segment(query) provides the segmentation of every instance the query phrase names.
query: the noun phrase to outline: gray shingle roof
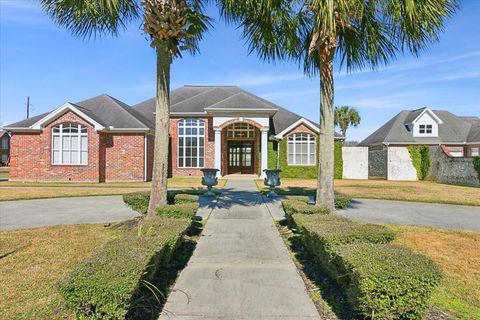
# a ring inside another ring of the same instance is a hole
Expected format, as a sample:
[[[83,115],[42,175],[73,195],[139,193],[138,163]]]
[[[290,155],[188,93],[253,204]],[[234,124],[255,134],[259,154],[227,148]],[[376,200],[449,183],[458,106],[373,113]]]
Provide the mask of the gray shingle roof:
[[[256,109],[266,109],[277,110],[271,119],[270,128],[270,135],[275,135],[282,131],[303,117],[299,115],[262,98],[252,94],[236,86],[184,86],[172,91],[170,95],[170,112],[194,113],[205,112],[205,109],[212,108],[218,108],[233,109],[240,108],[245,109],[249,108]],[[153,117],[155,106],[155,99],[151,98],[132,107],[147,117]],[[317,123],[310,121],[313,123],[318,127]],[[341,136],[336,133],[337,138]]]
[[[431,110],[443,121],[438,126],[438,137],[414,137],[406,124],[411,124],[425,108],[414,110],[404,110],[399,113],[361,142],[360,145],[365,146],[376,146],[384,144],[459,144],[467,142],[474,142],[475,138],[480,138],[480,118],[476,117],[459,117],[445,110]]]
[[[128,105],[106,94],[103,94],[86,100],[71,104],[77,108],[88,116],[102,125],[108,127],[113,127],[119,129],[154,129],[154,123],[152,120],[145,117],[139,112]],[[27,128],[52,112],[48,112],[9,125],[4,127],[12,127]]]
[[[270,135],[276,135],[303,117],[284,108],[235,86],[184,86],[172,91],[170,95],[170,113],[206,113],[207,108],[236,109],[257,109],[270,110],[274,114],[270,120]],[[105,94],[72,104],[91,118],[106,127],[113,127],[117,129],[155,129],[155,98],[148,99],[132,107],[106,94]],[[16,127],[27,128],[49,114],[49,112],[6,126],[7,127]],[[341,137],[337,132],[335,137]],[[314,124],[318,127],[317,123],[309,121]]]

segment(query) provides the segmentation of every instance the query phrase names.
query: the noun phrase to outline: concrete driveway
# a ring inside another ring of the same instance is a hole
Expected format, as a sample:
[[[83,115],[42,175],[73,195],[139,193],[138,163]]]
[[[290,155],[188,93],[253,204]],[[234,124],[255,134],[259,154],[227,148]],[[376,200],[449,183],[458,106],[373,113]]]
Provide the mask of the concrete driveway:
[[[121,196],[96,196],[92,197],[76,197],[30,200],[8,201],[0,201],[0,230],[10,230],[64,224],[99,223],[127,220],[140,215],[124,204]]]
[[[413,202],[382,200],[364,199],[355,199],[349,208],[336,211],[340,214],[355,220],[378,223],[415,225],[460,230],[480,231],[480,207],[442,204],[437,204]]]

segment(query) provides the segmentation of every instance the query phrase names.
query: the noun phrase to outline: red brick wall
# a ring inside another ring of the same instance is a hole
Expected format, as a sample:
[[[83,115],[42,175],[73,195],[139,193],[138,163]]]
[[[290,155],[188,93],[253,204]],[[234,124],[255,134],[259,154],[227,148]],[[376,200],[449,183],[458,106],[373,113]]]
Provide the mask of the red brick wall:
[[[93,182],[114,181],[144,181],[144,133],[122,133],[115,134],[99,133],[95,131],[94,127],[72,112],[68,112],[51,123],[40,133],[14,133],[11,140],[11,159],[10,180],[36,181],[89,181]],[[51,165],[52,127],[65,122],[79,123],[87,127],[88,135],[88,165]],[[147,156],[149,167],[147,171],[147,178],[151,177],[151,169],[153,161],[153,137],[149,136],[147,147],[151,150]]]
[[[144,166],[145,162],[144,153],[145,135],[142,133],[128,133],[106,134],[102,133],[104,143],[101,145],[105,147],[105,181],[144,181]]]
[[[46,126],[43,132],[39,133],[13,133],[11,140],[11,159],[10,180],[25,180],[32,181],[36,180],[47,181],[99,181],[99,136],[91,125],[72,112],[68,112]],[[63,122],[72,122],[79,123],[86,127],[88,132],[88,165],[52,165],[51,162],[52,127]]]
[[[170,154],[171,172],[171,176],[202,176],[203,174],[200,170],[200,168],[178,168],[178,122],[185,118],[174,117],[170,117],[170,144],[171,150]],[[213,118],[200,118],[205,121],[206,126],[205,130],[206,134],[205,141],[205,168],[214,168],[214,141]]]
[[[295,133],[306,133],[310,134],[317,135],[315,132],[306,126],[302,124],[301,124],[286,134],[285,133],[285,137],[287,137]]]

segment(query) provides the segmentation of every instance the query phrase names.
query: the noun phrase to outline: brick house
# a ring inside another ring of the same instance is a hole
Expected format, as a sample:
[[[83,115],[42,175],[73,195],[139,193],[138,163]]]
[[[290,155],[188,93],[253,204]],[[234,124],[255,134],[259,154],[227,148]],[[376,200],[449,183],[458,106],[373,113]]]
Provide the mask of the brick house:
[[[171,176],[201,176],[201,168],[219,168],[221,177],[228,174],[252,174],[259,175],[268,167],[276,166],[281,158],[286,160],[286,165],[301,169],[306,168],[313,169],[316,165],[317,136],[319,129],[317,124],[277,105],[234,86],[185,86],[170,92],[170,160],[169,167]],[[102,95],[76,103],[66,103],[55,110],[3,127],[11,133],[10,180],[61,181],[148,181],[152,177],[155,98],[150,99],[133,106],[128,105],[107,95]],[[286,141],[284,151],[280,147],[282,141]],[[336,133],[336,139],[342,138]]]

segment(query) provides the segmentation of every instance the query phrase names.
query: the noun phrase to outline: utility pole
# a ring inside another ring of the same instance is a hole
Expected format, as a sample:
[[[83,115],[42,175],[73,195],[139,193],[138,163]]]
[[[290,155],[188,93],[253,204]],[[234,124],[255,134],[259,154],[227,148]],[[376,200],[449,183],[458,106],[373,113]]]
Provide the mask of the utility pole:
[[[30,109],[30,102],[29,102],[30,100],[28,95],[27,100],[27,106],[26,104],[27,110],[27,119],[29,119]]]

